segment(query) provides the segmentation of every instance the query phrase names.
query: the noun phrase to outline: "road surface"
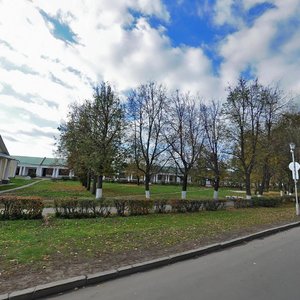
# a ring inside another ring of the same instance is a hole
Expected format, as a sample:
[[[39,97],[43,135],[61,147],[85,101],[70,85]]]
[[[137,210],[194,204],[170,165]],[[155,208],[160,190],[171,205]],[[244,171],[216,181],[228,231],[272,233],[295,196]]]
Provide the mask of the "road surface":
[[[96,299],[111,300],[154,300],[158,299],[169,300],[182,300],[191,299],[204,300],[208,299],[233,300],[237,299],[248,300],[258,299],[271,300],[281,299],[290,300],[300,300],[300,227],[262,239],[253,241],[243,245],[194,259],[146,272],[136,274],[94,286],[81,289],[51,298],[59,300],[80,300],[87,299],[92,300]]]

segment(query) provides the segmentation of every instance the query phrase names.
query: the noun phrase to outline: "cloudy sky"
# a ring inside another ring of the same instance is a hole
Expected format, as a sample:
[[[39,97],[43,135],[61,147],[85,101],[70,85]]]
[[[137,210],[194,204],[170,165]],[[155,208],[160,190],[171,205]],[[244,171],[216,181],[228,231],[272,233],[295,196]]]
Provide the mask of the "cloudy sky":
[[[0,132],[10,153],[14,155],[43,156],[53,156],[54,144],[54,136],[58,134],[57,127],[66,117],[69,104],[75,101],[79,102],[91,97],[92,87],[103,80],[111,82],[122,95],[146,80],[154,80],[165,83],[171,89],[176,87],[198,93],[205,99],[226,97],[225,87],[234,82],[241,74],[248,77],[258,77],[263,84],[280,82],[282,88],[294,95],[300,95],[300,0],[86,0],[31,0],[0,0]]]

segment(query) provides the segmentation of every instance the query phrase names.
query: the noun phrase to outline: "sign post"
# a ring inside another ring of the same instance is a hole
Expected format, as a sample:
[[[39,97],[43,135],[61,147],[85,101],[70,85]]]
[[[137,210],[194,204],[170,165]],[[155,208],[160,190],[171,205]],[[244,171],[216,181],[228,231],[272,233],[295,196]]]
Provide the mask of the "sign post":
[[[290,151],[292,155],[292,161],[289,165],[289,169],[292,171],[292,175],[295,185],[295,189],[296,207],[296,215],[299,216],[299,205],[298,200],[297,185],[297,181],[299,178],[299,174],[300,164],[297,162],[295,162],[294,152],[295,148],[295,144],[294,143],[290,143]]]

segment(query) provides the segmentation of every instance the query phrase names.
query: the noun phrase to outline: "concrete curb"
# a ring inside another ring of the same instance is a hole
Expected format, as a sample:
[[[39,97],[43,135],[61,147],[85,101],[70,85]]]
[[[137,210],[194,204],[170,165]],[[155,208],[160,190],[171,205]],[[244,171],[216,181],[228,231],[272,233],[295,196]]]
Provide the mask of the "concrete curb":
[[[277,227],[262,231],[239,238],[233,239],[225,242],[214,244],[196,249],[187,251],[164,257],[123,267],[116,270],[114,269],[103,272],[75,277],[46,284],[6,294],[0,295],[0,300],[23,300],[36,299],[53,295],[79,288],[100,283],[136,273],[150,270],[168,265],[177,262],[201,256],[245,243],[256,239],[261,238],[296,227],[300,226],[300,221]]]

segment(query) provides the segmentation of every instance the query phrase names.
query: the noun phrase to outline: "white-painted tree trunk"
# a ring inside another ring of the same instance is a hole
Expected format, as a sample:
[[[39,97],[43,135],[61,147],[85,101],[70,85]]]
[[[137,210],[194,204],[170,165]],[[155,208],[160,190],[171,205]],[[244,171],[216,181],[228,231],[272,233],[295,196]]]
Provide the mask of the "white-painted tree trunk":
[[[102,197],[102,188],[97,188],[96,191],[96,199],[101,199]]]
[[[216,191],[214,190],[213,198],[214,200],[218,200],[218,191]]]
[[[280,194],[280,196],[283,197],[283,191],[281,189]]]
[[[150,199],[150,192],[151,191],[147,190],[145,192],[146,199]]]
[[[187,192],[186,191],[182,191],[181,194],[181,199],[185,200],[186,198]]]

